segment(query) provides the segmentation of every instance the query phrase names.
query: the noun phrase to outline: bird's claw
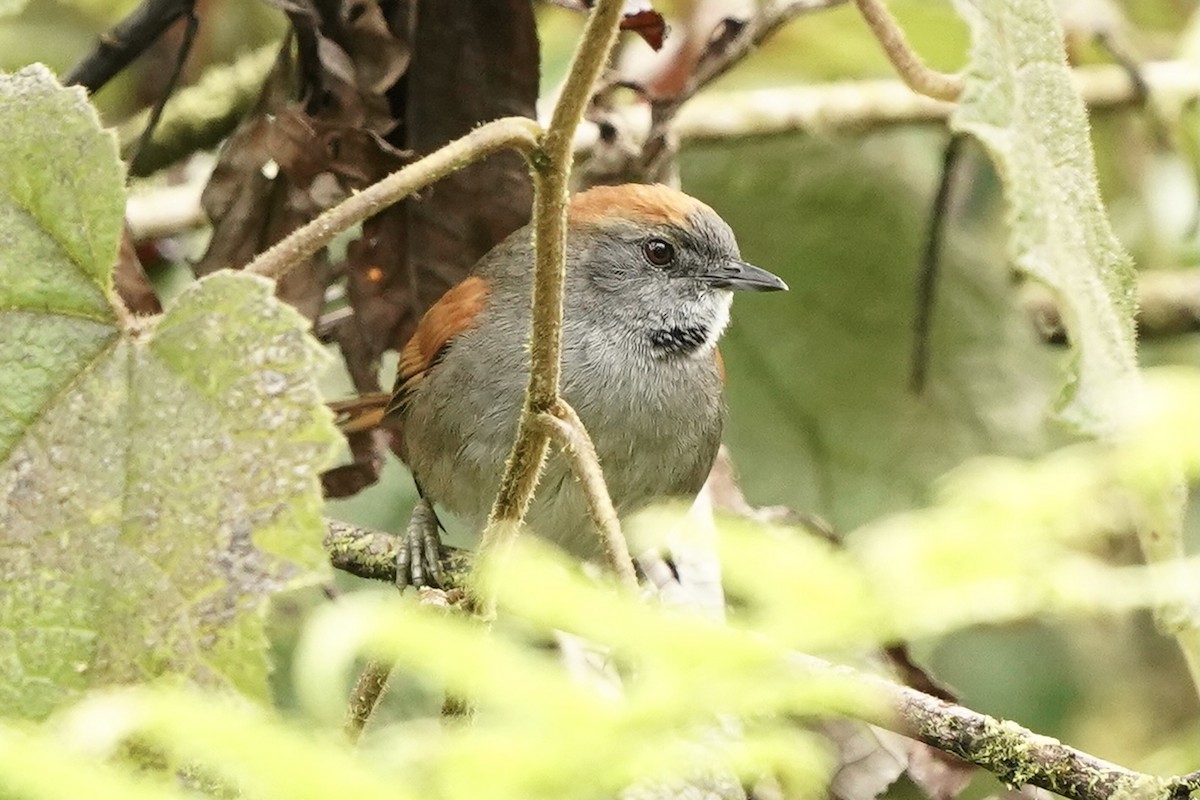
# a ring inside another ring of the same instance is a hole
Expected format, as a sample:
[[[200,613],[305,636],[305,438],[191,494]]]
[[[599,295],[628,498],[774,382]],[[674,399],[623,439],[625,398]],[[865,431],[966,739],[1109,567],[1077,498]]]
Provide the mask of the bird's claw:
[[[409,586],[416,588],[441,588],[443,584],[443,575],[440,561],[441,543],[438,531],[438,520],[429,501],[422,498],[415,508],[406,529],[396,561],[396,586],[402,590]]]

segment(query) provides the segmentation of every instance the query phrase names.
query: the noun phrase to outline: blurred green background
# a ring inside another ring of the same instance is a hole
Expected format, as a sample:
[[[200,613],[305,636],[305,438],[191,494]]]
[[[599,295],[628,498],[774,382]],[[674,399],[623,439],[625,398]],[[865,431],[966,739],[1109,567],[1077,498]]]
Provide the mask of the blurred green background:
[[[739,297],[724,345],[731,413],[726,438],[751,503],[783,505],[824,516],[843,534],[884,513],[921,504],[938,476],[971,456],[993,453],[1034,455],[1071,438],[1051,417],[1066,350],[1043,343],[1028,316],[1007,259],[1001,186],[980,148],[967,144],[951,201],[931,336],[928,386],[919,397],[907,390],[917,271],[947,136],[942,126],[894,127],[853,136],[782,136],[685,147],[679,158],[683,188],[709,203],[732,224],[746,259],[782,275],[792,288],[787,295]],[[936,642],[915,642],[916,652],[975,709],[1003,716],[1134,769],[1170,773],[1193,770],[1200,747],[1200,711],[1173,643],[1157,634],[1147,616],[1120,619],[1037,623],[973,631]],[[1142,269],[1200,269],[1196,148],[1197,114],[1194,102],[1179,120],[1163,121],[1140,109],[1096,115],[1092,121],[1102,191],[1118,234]],[[714,92],[891,75],[891,69],[851,5],[798,19],[710,89]],[[1194,0],[1128,0],[1122,3],[1073,3],[1072,56],[1084,63],[1109,58],[1088,36],[1102,26],[1142,60],[1200,58],[1200,25]],[[33,0],[19,16],[0,21],[0,70],[42,60],[61,73],[134,2]],[[265,3],[201,0],[201,34],[184,80],[283,35],[283,15]],[[952,70],[962,64],[967,32],[947,1],[896,0],[890,4],[918,50],[936,67]],[[401,531],[416,496],[404,467],[391,460],[379,484],[349,500],[330,503],[330,515],[382,529]],[[116,123],[157,96],[172,54],[170,40],[147,55],[96,97],[107,121]],[[540,7],[544,88],[557,85],[581,24],[581,16],[555,6]],[[287,695],[287,654],[304,609],[323,600],[315,593],[288,598],[278,612],[279,691]],[[1141,356],[1146,364],[1200,363],[1200,333],[1144,343]],[[203,234],[179,237],[172,262],[156,266],[153,277],[165,291],[186,279],[185,258],[198,254]],[[719,3],[655,3],[669,18],[687,19]],[[1117,538],[1106,553],[1117,562],[1138,559],[1134,542]],[[622,47],[635,65],[651,58],[645,44],[630,36]],[[346,376],[334,372],[325,380],[331,398],[348,392]],[[1200,529],[1193,501],[1187,528],[1195,552]],[[394,704],[422,702],[402,695]]]

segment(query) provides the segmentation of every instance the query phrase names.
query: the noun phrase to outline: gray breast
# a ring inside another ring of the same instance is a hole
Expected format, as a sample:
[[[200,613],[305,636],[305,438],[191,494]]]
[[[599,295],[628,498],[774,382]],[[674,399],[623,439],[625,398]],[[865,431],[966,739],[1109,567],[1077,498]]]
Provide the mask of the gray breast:
[[[607,344],[586,336],[564,342],[563,395],[576,410],[594,441],[617,513],[626,514],[660,497],[694,496],[704,482],[719,446],[724,414],[720,379],[712,352],[664,359],[642,352],[625,351],[619,359]],[[559,480],[564,465],[556,464],[546,475],[547,489]],[[556,524],[565,525],[564,510],[553,514]],[[583,538],[594,537],[584,521]],[[563,541],[564,537],[547,532],[547,536]]]
[[[617,513],[628,513],[656,498],[695,495],[706,477],[718,448],[724,414],[721,382],[711,350],[664,359],[635,343],[598,335],[593,327],[574,321],[565,327],[562,384],[563,397],[576,409],[594,441]],[[524,341],[529,317],[485,314],[477,327],[459,337],[413,398],[405,430],[413,472],[431,499],[478,529],[484,524],[515,432],[527,378],[527,348],[516,344]],[[585,558],[599,554],[599,547],[583,496],[564,459],[556,454],[550,459],[527,520],[532,530]]]

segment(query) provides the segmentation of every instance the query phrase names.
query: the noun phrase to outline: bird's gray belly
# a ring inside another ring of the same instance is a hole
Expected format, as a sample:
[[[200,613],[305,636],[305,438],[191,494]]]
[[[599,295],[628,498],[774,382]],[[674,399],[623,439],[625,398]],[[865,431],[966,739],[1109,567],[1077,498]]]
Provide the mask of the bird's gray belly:
[[[661,365],[659,380],[634,381],[631,376],[610,376],[609,381],[590,381],[585,389],[572,380],[572,375],[564,373],[564,398],[575,408],[593,440],[610,495],[618,514],[623,517],[657,499],[672,497],[692,498],[704,482],[719,446],[723,417],[720,393],[706,381],[703,373]],[[582,490],[561,453],[554,452],[528,517],[530,528],[583,558],[599,554],[601,550]]]
[[[569,358],[564,360],[563,394],[584,423],[596,447],[611,498],[619,515],[626,515],[657,498],[694,495],[703,483],[719,445],[723,416],[718,378],[703,371],[707,364],[654,365],[644,373],[601,374],[592,364],[573,365]],[[476,376],[452,375],[457,369],[437,375],[446,384],[424,387],[437,393],[437,403],[422,403],[416,419],[411,420],[405,435],[423,436],[422,446],[410,449],[413,473],[429,497],[479,530],[486,521],[516,429],[525,380],[513,381],[500,404],[483,404],[484,393],[455,391],[453,386],[471,385]],[[554,446],[526,519],[531,530],[581,557],[596,557],[602,550],[583,493],[564,456]]]

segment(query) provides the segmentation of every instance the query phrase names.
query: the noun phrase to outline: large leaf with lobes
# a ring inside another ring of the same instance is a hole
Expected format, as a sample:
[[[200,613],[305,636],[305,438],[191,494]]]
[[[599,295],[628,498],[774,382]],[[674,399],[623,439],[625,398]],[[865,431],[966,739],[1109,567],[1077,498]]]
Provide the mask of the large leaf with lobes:
[[[956,0],[955,4],[972,29],[972,45],[964,93],[950,120],[952,126],[983,142],[1002,176],[1009,209],[1009,252],[1015,266],[1053,289],[1072,343],[1074,360],[1061,404],[1064,417],[1091,435],[1113,434],[1122,418],[1123,388],[1138,381],[1134,329],[1134,273],[1131,259],[1113,233],[1100,197],[1085,108],[1067,65],[1058,19],[1049,0]]]
[[[929,199],[936,180],[932,155],[940,139],[893,133],[851,142],[780,139],[685,151],[682,184],[710,203],[731,223],[747,260],[781,275],[791,287],[786,294],[735,297],[731,326],[723,341],[730,412],[725,436],[751,502],[781,503],[825,517],[843,532],[885,513],[926,503],[935,479],[970,456],[991,453],[1032,455],[1048,445],[1047,413],[1058,385],[1057,355],[1039,343],[1001,261],[988,260],[997,249],[957,218],[944,250],[930,336],[928,378],[923,392],[909,390],[917,277]]]
[[[81,90],[60,88],[44,67],[0,77],[0,137],[10,152],[0,166],[0,588],[0,707],[18,715],[42,717],[86,687],[178,674],[264,698],[267,684],[263,612],[270,593],[309,574],[322,563],[319,473],[330,462],[337,436],[312,379],[326,359],[297,312],[274,299],[269,282],[247,275],[217,274],[189,288],[162,318],[131,319],[115,300],[111,282],[125,196],[115,140],[101,129]]]

